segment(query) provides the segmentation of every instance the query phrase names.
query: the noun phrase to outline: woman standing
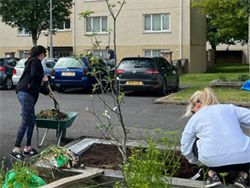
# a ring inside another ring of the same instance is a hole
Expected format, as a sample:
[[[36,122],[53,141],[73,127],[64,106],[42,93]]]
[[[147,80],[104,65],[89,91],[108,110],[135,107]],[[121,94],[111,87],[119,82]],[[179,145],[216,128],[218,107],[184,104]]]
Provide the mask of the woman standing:
[[[238,171],[239,175],[235,180],[235,185],[242,188],[247,187],[250,161],[250,138],[244,134],[240,126],[245,126],[246,128],[250,128],[250,110],[245,108],[235,106],[231,104],[219,104],[212,90],[206,87],[204,90],[195,92],[192,96],[186,112],[184,116],[192,116],[188,122],[182,134],[181,145],[181,149],[182,153],[190,163],[195,164],[203,163],[208,174],[208,176],[205,187],[213,187],[221,184],[219,177],[219,172]]]
[[[41,82],[48,82],[48,77],[44,75],[43,68],[41,62],[46,56],[46,49],[42,46],[38,46],[31,49],[31,57],[27,60],[25,64],[25,68],[23,73],[16,88],[16,93],[18,94],[18,98],[21,104],[22,112],[22,120],[20,125],[18,129],[17,136],[13,151],[10,154],[11,157],[18,160],[24,160],[24,156],[25,155],[32,156],[39,154],[35,149],[31,147],[31,141],[34,127],[36,119],[35,118],[35,105],[37,101],[39,96],[39,92],[45,95],[49,95],[52,99],[54,96],[45,88],[41,86]],[[25,133],[26,131],[26,142],[24,150],[24,155],[23,156],[22,152],[20,148]]]

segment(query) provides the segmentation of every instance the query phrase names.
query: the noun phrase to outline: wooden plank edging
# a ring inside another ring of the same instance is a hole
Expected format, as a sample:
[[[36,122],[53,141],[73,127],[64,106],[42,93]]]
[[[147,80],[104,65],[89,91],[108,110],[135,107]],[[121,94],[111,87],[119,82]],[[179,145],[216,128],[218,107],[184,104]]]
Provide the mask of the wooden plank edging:
[[[46,185],[40,187],[43,188],[55,188],[68,185],[72,184],[80,180],[84,180],[93,178],[103,175],[104,171],[105,170],[96,169],[92,169],[94,170],[91,170],[85,173],[82,173],[78,175],[67,177],[56,181]]]

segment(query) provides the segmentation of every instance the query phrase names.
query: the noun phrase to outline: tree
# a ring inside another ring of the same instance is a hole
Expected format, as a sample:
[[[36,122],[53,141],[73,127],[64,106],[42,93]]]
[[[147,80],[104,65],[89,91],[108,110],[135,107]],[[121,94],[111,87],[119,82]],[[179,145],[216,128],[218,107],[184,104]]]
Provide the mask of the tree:
[[[206,20],[207,21],[206,28],[206,34],[207,40],[210,44],[213,50],[216,51],[216,46],[221,43],[223,43],[223,39],[220,35],[218,31],[220,28],[220,26],[218,25],[216,25],[211,22],[212,18],[211,17],[207,17]]]
[[[234,44],[234,40],[240,42],[243,44],[247,43],[248,39],[248,14],[244,7],[245,7],[245,3],[242,3],[242,0],[197,0],[199,1],[192,0],[192,7],[197,8],[199,12],[207,17],[209,21],[208,27],[210,27],[210,34],[214,32],[214,35],[209,35],[212,37],[207,40],[212,44],[216,45],[220,43],[228,44]],[[220,42],[216,44],[213,42],[215,41]],[[219,36],[219,41],[218,39]]]
[[[250,53],[250,0],[241,0],[241,2],[244,6],[246,11],[248,14],[248,54]],[[249,71],[249,76],[250,74],[250,55],[248,55]]]
[[[42,32],[48,30],[50,27],[50,0],[0,0],[0,15],[2,18],[2,22],[14,28],[15,27],[19,28],[19,30],[25,29],[26,32],[30,33],[32,38],[33,46],[37,46],[37,41]],[[53,28],[58,25],[69,19],[70,14],[70,10],[72,6],[72,0],[52,0],[53,10]]]

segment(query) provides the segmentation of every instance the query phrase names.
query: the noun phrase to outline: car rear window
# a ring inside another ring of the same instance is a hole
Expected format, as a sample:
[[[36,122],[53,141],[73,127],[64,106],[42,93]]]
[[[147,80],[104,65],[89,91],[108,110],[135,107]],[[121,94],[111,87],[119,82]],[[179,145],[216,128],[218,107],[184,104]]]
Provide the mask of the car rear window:
[[[119,68],[153,68],[154,66],[154,64],[153,60],[149,59],[125,59],[127,60],[122,60],[119,66]]]
[[[0,66],[3,66],[4,62],[4,60],[0,59]]]
[[[55,65],[54,68],[85,68],[85,65],[81,62],[78,60],[71,58],[60,58]]]
[[[50,59],[47,59],[45,65],[47,66],[45,67],[52,68],[53,68],[55,64],[55,61]]]
[[[15,67],[18,68],[24,68],[25,66],[25,62],[28,60],[24,59],[20,59],[22,60],[19,60]]]

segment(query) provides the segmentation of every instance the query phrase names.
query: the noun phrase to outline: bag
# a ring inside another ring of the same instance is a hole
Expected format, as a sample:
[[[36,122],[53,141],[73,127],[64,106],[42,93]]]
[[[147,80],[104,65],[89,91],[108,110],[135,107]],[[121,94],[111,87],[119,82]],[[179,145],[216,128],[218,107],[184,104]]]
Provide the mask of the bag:
[[[241,88],[243,90],[245,90],[250,91],[250,80],[247,80]]]
[[[20,171],[17,176],[13,170],[10,170],[5,177],[5,183],[2,188],[7,188],[12,187],[14,186],[15,188],[28,187],[30,188],[35,187],[40,187],[44,185],[46,185],[45,181],[41,178],[24,170],[25,171]],[[19,182],[26,182],[25,184]],[[29,177],[29,179],[25,179],[28,177]]]

